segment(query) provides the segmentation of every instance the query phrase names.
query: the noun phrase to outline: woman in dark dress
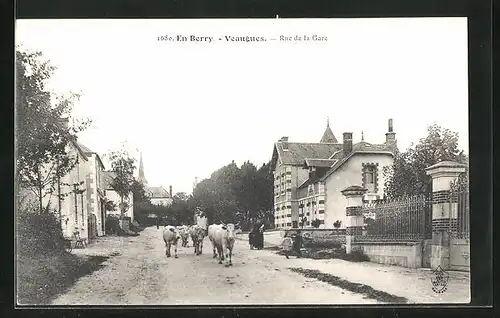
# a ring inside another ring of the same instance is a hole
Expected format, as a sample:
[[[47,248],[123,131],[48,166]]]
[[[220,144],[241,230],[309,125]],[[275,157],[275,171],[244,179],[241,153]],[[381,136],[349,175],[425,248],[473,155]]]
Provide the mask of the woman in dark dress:
[[[293,241],[293,249],[295,252],[297,256],[297,258],[300,258],[301,256],[301,249],[303,244],[302,235],[301,231],[299,230],[296,235]]]
[[[249,234],[249,241],[250,249],[256,248],[258,249],[262,249],[263,247],[263,225],[255,224],[252,228],[251,232]]]

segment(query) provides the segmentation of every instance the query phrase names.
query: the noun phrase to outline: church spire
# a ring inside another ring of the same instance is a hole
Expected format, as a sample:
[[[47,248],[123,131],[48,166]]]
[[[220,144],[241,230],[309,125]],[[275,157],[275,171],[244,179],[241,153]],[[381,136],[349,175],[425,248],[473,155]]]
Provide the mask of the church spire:
[[[147,185],[147,181],[144,174],[144,168],[142,156],[142,151],[140,154],[140,159],[138,175],[138,181],[142,183],[143,185]]]
[[[338,142],[331,129],[329,123],[329,117],[327,117],[327,123],[325,131],[321,139],[320,143],[338,143]]]
[[[364,141],[364,134],[362,129],[361,136],[361,141]]]

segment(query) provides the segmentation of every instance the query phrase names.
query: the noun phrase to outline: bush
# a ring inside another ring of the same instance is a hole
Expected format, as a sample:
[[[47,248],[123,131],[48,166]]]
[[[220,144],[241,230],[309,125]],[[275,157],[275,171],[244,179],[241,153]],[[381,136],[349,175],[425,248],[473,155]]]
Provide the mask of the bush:
[[[343,260],[355,262],[363,262],[368,261],[370,260],[368,256],[361,250],[354,250],[349,253],[345,254],[343,254],[340,258],[344,259]]]
[[[139,232],[143,230],[144,229],[135,219],[132,223],[131,221],[130,227],[129,225],[130,229],[131,230],[135,232]]]
[[[35,210],[23,211],[18,211],[17,216],[17,225],[18,253],[24,255],[34,255],[60,253],[64,252],[64,245],[65,241],[60,224],[56,216],[56,212],[49,209],[41,213]]]
[[[108,215],[106,218],[106,234],[112,234],[110,235],[117,234],[118,234],[120,230],[119,224],[119,220],[118,216],[112,215]]]

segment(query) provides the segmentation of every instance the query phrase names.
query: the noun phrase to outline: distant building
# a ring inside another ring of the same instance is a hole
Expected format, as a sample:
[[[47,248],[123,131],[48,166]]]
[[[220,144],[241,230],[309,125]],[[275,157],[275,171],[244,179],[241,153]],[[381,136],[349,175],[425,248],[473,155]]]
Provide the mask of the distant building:
[[[147,186],[148,183],[145,177],[144,170],[144,166],[142,156],[142,151],[140,154],[140,160],[138,172],[137,181],[141,183],[145,186]]]
[[[194,224],[206,229],[208,228],[208,220],[206,216],[204,216],[204,214],[202,210],[198,208],[196,208],[194,214]]]
[[[172,189],[171,185],[168,191],[161,186],[148,186],[148,183],[145,177],[143,160],[142,157],[142,152],[140,155],[140,159],[138,172],[137,181],[143,184],[147,195],[150,199],[152,204],[165,206],[169,206],[173,203]]]
[[[152,204],[165,206],[169,206],[172,204],[173,200],[172,193],[168,191],[161,186],[157,187],[146,187],[146,193],[149,197],[150,199]],[[170,186],[170,191],[172,191],[171,188]]]
[[[319,220],[320,228],[333,228],[333,222],[341,221],[341,228],[345,228],[346,221],[345,210],[346,200],[340,192],[351,185],[361,185],[368,190],[364,197],[365,202],[372,202],[384,198],[384,187],[382,175],[382,169],[392,165],[394,155],[397,150],[397,145],[391,119],[390,118],[385,144],[372,144],[365,142],[363,136],[361,142],[353,144],[352,139],[353,133],[343,133],[343,143],[339,143],[332,132],[328,121],[326,129],[319,143],[305,143],[289,142],[288,137],[281,138],[274,146],[271,167],[274,177],[274,206],[275,224],[277,228],[287,228],[303,226],[310,226],[312,221]]]

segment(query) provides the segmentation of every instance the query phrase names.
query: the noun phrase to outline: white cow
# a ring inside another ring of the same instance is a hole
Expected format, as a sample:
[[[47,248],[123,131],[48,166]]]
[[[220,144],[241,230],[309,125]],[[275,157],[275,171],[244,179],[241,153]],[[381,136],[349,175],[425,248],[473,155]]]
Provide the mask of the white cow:
[[[232,253],[236,236],[236,225],[229,223],[231,224],[224,224],[220,226],[213,228],[214,233],[213,233],[215,245],[219,255],[219,264],[222,264],[226,258],[226,266],[232,266]]]
[[[182,240],[182,247],[188,247],[189,230],[188,226],[184,226],[186,225],[180,227],[179,232],[180,235]]]
[[[189,229],[189,233],[193,242],[194,250],[194,254],[196,255],[200,255],[202,254],[204,237],[206,236],[206,231],[203,227],[198,225],[194,225]]]
[[[208,236],[212,244],[213,250],[213,258],[215,258],[217,257],[216,246],[215,237],[216,229],[220,228],[224,225],[222,224],[213,224],[208,227]]]
[[[166,253],[167,257],[171,257],[171,255],[170,251],[172,244],[174,247],[174,258],[178,258],[177,252],[177,248],[178,242],[181,237],[178,230],[173,226],[167,225],[164,227],[163,234],[163,239],[166,245]]]

